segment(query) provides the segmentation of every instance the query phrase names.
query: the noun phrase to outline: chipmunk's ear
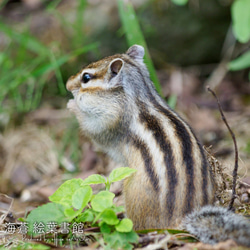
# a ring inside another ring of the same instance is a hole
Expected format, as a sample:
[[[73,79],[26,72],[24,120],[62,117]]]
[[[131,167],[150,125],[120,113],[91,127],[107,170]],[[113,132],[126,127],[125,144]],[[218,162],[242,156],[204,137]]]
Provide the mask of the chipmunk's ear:
[[[111,62],[109,66],[109,70],[113,77],[117,75],[118,75],[122,68],[124,63],[122,59],[118,58],[117,58],[112,61]]]
[[[126,54],[135,60],[142,62],[143,62],[143,58],[145,53],[145,51],[143,47],[139,45],[135,45],[131,46],[127,51]]]

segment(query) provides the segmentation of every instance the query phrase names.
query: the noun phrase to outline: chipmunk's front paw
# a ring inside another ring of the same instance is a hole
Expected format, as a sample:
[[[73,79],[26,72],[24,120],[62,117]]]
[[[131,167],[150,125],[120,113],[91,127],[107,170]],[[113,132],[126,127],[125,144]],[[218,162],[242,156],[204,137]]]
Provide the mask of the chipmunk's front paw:
[[[70,111],[75,113],[79,111],[79,109],[76,103],[75,99],[70,99],[67,104],[67,107]]]

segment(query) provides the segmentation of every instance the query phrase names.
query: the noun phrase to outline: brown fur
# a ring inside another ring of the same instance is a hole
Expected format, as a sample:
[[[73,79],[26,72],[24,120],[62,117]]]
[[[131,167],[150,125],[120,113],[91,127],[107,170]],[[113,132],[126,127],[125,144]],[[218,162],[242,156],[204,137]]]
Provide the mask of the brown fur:
[[[204,205],[213,203],[214,197],[214,186],[210,168],[204,156],[203,150],[190,127],[175,112],[170,109],[157,93],[149,77],[148,71],[143,62],[144,49],[140,46],[133,46],[124,54],[119,54],[105,58],[89,65],[67,81],[67,89],[73,92],[75,101],[70,101],[69,107],[77,117],[81,128],[85,135],[89,137],[97,147],[123,166],[128,166],[138,171],[125,180],[123,189],[125,200],[127,216],[132,219],[135,229],[162,228],[178,227],[180,221],[183,216],[191,211]],[[82,83],[82,76],[85,72],[91,74],[92,78],[87,83]]]
[[[99,87],[89,87],[91,88],[82,89],[81,87],[80,92],[83,93],[85,92],[90,93],[95,93],[101,91],[103,91],[103,89]]]

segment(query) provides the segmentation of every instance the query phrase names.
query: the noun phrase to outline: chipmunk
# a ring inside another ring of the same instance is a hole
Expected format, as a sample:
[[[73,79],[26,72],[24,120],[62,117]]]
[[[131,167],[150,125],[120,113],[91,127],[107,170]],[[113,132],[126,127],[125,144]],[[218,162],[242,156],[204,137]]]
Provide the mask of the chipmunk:
[[[123,185],[123,190],[125,201],[126,215],[133,221],[135,230],[155,228],[177,228],[185,216],[194,210],[213,203],[215,187],[212,174],[201,145],[190,127],[176,112],[171,109],[159,95],[150,79],[149,73],[143,61],[144,53],[144,47],[135,44],[124,54],[117,54],[93,63],[84,68],[77,74],[70,77],[66,84],[67,90],[72,92],[74,99],[68,101],[68,109],[74,113],[84,134],[91,139],[98,149],[106,153],[113,159],[123,166],[127,166],[137,170],[133,175],[125,179]]]

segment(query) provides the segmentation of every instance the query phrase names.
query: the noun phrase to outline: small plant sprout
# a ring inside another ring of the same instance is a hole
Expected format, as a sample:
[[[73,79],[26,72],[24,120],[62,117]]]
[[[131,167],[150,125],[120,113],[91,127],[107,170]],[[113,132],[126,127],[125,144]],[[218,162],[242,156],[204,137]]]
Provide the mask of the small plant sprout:
[[[132,249],[133,247],[131,243],[136,243],[138,240],[138,236],[133,230],[133,223],[129,218],[118,219],[117,214],[124,211],[123,206],[117,207],[113,202],[115,194],[109,191],[112,183],[118,181],[122,180],[135,172],[136,170],[126,167],[122,167],[113,170],[108,178],[97,174],[92,175],[84,180],[80,179],[74,179],[66,181],[58,188],[54,194],[49,197],[50,202],[31,211],[26,220],[29,226],[28,234],[38,236],[41,232],[41,225],[43,225],[43,233],[51,232],[51,222],[57,229],[60,224],[67,223],[69,224],[71,230],[78,223],[85,224],[86,223],[93,227],[99,227],[101,234],[92,233],[92,235],[100,242],[98,239],[101,235],[103,237],[105,249]],[[91,187],[94,184],[105,184],[106,190],[101,191],[94,196]],[[68,237],[73,235],[69,232]],[[66,240],[64,235],[62,239]]]

